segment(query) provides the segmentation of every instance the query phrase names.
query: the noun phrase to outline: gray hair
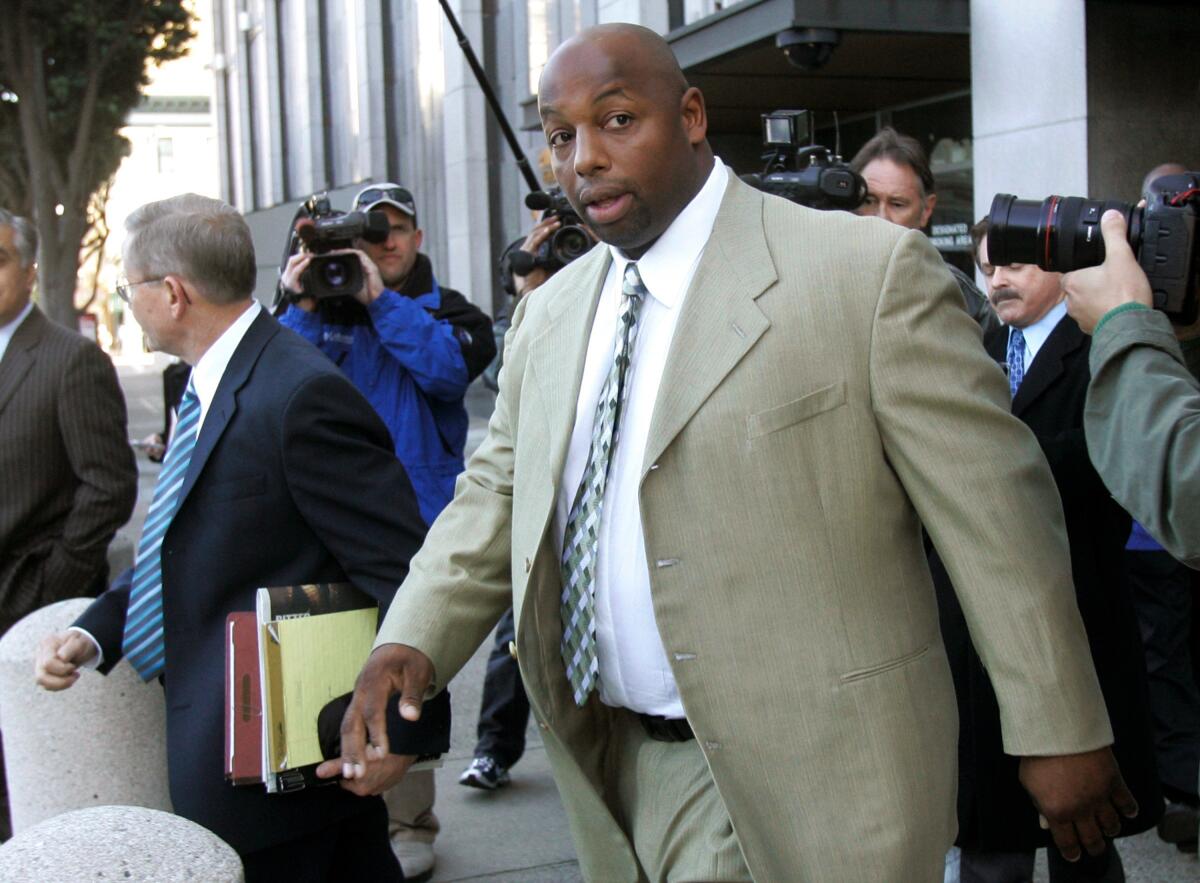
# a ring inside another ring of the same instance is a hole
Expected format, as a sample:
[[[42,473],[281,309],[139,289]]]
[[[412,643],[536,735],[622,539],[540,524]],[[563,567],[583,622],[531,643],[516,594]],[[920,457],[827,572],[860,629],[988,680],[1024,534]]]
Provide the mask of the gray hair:
[[[27,219],[0,208],[0,226],[10,227],[13,231],[13,240],[23,268],[29,268],[36,262],[38,245],[38,235],[35,225]]]
[[[257,270],[252,238],[248,225],[236,209],[219,200],[189,193],[143,205],[130,214],[125,223],[128,236],[125,245],[126,260],[142,274],[153,278],[175,273],[195,286],[208,301],[219,304],[232,303],[252,296]]]

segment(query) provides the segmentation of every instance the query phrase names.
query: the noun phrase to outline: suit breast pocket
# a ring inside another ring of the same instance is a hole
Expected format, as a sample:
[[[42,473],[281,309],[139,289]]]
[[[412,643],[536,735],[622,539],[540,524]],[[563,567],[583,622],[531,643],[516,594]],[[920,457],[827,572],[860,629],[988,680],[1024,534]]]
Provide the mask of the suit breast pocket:
[[[752,414],[747,419],[747,436],[751,441],[787,428],[839,407],[846,403],[846,387],[844,381],[838,381],[810,392],[790,402]]]
[[[267,490],[266,474],[261,473],[233,478],[223,479],[207,486],[205,497],[210,502],[223,502],[264,495]]]

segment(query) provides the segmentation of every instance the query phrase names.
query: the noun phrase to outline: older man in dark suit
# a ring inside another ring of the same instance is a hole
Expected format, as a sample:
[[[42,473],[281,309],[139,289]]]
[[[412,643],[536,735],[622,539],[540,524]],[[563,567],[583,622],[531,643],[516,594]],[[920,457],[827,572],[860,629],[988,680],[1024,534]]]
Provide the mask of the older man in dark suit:
[[[230,611],[253,610],[257,587],[347,580],[387,607],[425,533],[411,484],[395,455],[387,430],[365,399],[327,358],[265,313],[251,295],[257,270],[249,230],[238,212],[216,200],[188,194],[144,206],[128,218],[124,261],[131,281],[120,290],[155,348],[180,356],[193,369],[139,545],[137,562],[79,618],[75,629],[46,637],[38,651],[37,678],[48,689],[68,688],[79,676],[79,666],[96,662],[106,672],[124,655],[144,679],[162,677],[166,691],[170,793],[176,812],[215,831],[242,855],[248,881],[400,880],[400,869],[390,849],[384,803],[350,794],[371,792],[369,782],[269,796],[260,786],[233,788],[223,778],[224,624]],[[410,749],[419,754],[438,749],[439,727],[421,726]],[[409,761],[398,756],[384,765],[406,768]]]
[[[1161,814],[1162,804],[1151,739],[1147,686],[1138,627],[1123,566],[1125,541],[1129,534],[1130,518],[1110,496],[1090,461],[1084,437],[1083,412],[1089,380],[1088,357],[1090,341],[1066,311],[1059,275],[1031,265],[993,266],[989,263],[985,225],[976,227],[979,265],[987,278],[989,297],[1005,326],[984,335],[988,352],[1007,368],[1013,413],[1032,429],[1049,464],[1064,509],[1075,593],[1114,733],[1113,749],[1126,782],[1142,808],[1137,818],[1124,820],[1119,837],[1152,828]],[[972,646],[963,615],[944,570],[935,559],[943,633],[954,676],[960,711],[959,835],[961,883],[1015,883],[1032,878],[1035,850],[1050,843],[1049,835],[1039,827],[1037,813],[1019,785],[1018,760],[1005,754],[1001,739],[1001,716],[988,672]],[[1053,848],[1048,853],[1051,883],[1086,880],[1116,883],[1125,879],[1117,849],[1074,863],[1066,862]],[[1020,518],[1031,514],[998,511],[998,518]]]
[[[107,579],[106,551],[110,540],[131,514],[137,491],[137,470],[127,437],[125,403],[111,362],[97,346],[80,335],[50,322],[29,299],[36,276],[37,231],[29,221],[0,209],[0,488],[0,635],[30,611],[63,598],[99,593]]]

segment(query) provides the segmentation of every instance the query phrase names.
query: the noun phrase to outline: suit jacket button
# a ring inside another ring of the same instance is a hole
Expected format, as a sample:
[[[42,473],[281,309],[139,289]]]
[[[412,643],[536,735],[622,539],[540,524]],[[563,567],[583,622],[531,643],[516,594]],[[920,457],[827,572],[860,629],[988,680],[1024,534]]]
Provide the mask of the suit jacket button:
[[[538,724],[539,728],[544,731],[548,731],[549,728],[547,724],[539,721]]]
[[[525,560],[525,572],[528,573],[531,571],[532,563],[530,558],[526,557]]]
[[[518,657],[517,646],[515,641],[509,641],[508,646],[508,652],[512,659],[516,660]]]

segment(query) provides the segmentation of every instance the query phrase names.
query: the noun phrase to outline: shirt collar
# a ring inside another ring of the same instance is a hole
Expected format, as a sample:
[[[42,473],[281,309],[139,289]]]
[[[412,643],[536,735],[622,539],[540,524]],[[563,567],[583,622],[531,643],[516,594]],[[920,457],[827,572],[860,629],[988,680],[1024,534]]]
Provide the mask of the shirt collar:
[[[193,368],[191,378],[201,409],[201,420],[203,420],[214,397],[219,384],[238,345],[251,325],[262,309],[257,300],[252,300],[249,306],[222,334],[206,351]]]
[[[1067,306],[1065,299],[1054,306],[1038,321],[1022,329],[1027,354],[1026,359],[1029,364],[1053,331],[1066,314]]]
[[[689,272],[700,256],[711,234],[728,183],[728,170],[722,161],[715,160],[710,174],[701,189],[676,217],[668,228],[637,262],[638,271],[650,295],[665,306],[672,309],[678,306],[685,292],[681,283],[691,277]],[[609,249],[619,278],[623,277],[625,267],[631,261],[619,248],[610,245]]]
[[[32,301],[28,301],[20,313],[11,321],[2,327],[0,327],[0,357],[2,357],[6,351],[7,347],[20,324],[27,318],[34,308]]]

